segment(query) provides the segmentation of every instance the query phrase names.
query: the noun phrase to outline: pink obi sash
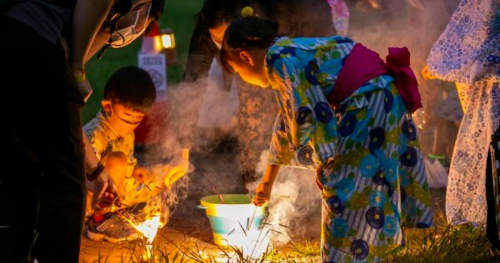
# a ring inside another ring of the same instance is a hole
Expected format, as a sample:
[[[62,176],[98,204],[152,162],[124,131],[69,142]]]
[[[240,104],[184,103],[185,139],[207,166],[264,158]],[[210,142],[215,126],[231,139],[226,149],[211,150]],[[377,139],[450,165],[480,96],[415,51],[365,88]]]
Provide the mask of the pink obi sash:
[[[381,59],[379,55],[375,52],[358,43],[353,48],[345,60],[344,64],[339,74],[335,85],[332,92],[326,97],[334,109],[338,108],[341,102],[353,94],[353,92],[370,80],[378,76],[387,74],[393,77],[396,86],[401,96],[409,111],[412,113],[422,106],[416,78],[410,66],[410,53],[406,47],[400,48],[389,48],[389,54],[386,59],[386,63]]]

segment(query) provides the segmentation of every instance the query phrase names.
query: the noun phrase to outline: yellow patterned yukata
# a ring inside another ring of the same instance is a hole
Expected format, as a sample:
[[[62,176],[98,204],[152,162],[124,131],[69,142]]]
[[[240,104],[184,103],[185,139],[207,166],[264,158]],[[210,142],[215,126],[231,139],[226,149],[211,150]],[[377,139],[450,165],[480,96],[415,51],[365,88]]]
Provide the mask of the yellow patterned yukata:
[[[270,48],[266,60],[270,82],[279,102],[280,110],[275,123],[268,162],[272,164],[297,166],[317,170],[317,181],[322,197],[322,258],[324,262],[376,262],[382,260],[386,252],[403,244],[402,226],[427,228],[432,225],[433,221],[429,191],[415,124],[390,76],[382,75],[367,82],[341,103],[340,107],[334,112],[326,98],[333,88],[344,61],[355,44],[351,39],[339,36],[325,38],[279,38]]]
[[[135,179],[132,175],[134,169],[137,164],[137,160],[134,156],[134,146],[135,136],[133,132],[124,137],[119,137],[113,130],[105,116],[100,111],[96,117],[86,124],[83,128],[84,133],[87,137],[95,152],[96,156],[99,160],[106,154],[113,152],[122,152],[127,158],[128,165],[123,183],[123,188],[118,190],[125,195],[121,197],[123,206],[129,206],[134,205],[140,202],[145,202],[149,198],[157,194],[163,186],[154,180],[154,177],[149,181],[143,184]],[[91,207],[87,203],[87,214],[92,213]],[[90,190],[86,200],[91,200],[92,193],[91,194]],[[153,193],[148,189],[158,189]]]

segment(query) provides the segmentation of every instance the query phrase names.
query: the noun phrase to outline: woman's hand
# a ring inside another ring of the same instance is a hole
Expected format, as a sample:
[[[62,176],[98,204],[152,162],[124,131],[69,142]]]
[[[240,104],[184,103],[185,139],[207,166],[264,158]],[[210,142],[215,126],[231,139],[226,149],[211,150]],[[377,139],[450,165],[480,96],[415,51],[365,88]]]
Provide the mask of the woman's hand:
[[[272,190],[272,183],[263,181],[258,184],[256,191],[256,194],[253,200],[253,203],[257,206],[261,206],[268,202],[270,198]]]

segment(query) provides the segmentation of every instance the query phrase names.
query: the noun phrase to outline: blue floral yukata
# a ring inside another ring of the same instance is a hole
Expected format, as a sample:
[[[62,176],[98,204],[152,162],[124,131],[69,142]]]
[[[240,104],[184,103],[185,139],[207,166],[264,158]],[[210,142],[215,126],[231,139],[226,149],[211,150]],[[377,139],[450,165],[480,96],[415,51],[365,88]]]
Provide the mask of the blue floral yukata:
[[[382,260],[385,253],[404,244],[401,227],[429,227],[433,224],[430,196],[415,124],[390,76],[385,74],[372,79],[359,88],[334,111],[325,97],[332,91],[344,60],[355,44],[351,39],[339,36],[326,38],[278,38],[271,47],[266,60],[270,82],[279,102],[280,108],[274,127],[268,160],[269,164],[297,166],[317,170],[317,182],[322,198],[322,261],[327,262],[374,262]]]

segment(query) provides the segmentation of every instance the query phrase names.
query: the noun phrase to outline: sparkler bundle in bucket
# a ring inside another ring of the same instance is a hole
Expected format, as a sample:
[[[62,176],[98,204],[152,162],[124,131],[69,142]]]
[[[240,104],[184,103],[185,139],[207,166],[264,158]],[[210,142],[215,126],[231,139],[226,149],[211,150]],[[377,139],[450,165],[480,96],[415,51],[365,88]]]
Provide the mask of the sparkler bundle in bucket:
[[[205,209],[207,217],[209,218],[211,227],[213,231],[214,243],[219,246],[224,247],[248,247],[249,243],[267,240],[267,242],[262,242],[265,250],[269,243],[266,234],[261,232],[261,225],[266,209],[265,205],[260,207],[256,206],[252,203],[252,196],[243,194],[222,194],[207,196],[202,198],[200,208]],[[259,246],[261,244],[253,244]]]

